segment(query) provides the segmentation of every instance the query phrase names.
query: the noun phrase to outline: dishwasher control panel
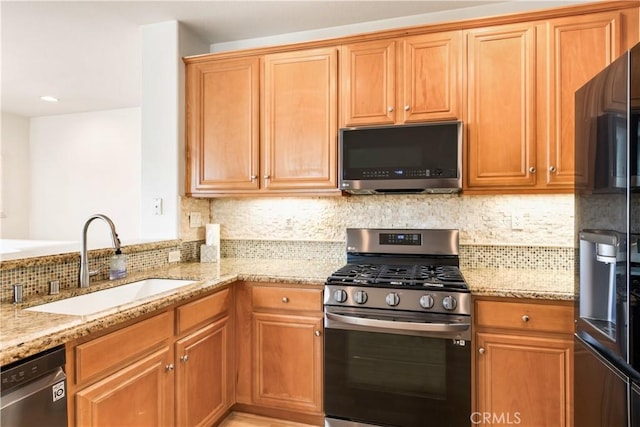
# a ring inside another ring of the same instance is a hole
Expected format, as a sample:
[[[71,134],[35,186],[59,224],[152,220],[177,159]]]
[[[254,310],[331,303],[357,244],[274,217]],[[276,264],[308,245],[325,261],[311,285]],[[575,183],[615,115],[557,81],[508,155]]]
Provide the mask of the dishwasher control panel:
[[[59,346],[5,366],[0,371],[0,390],[3,394],[15,387],[46,374],[48,372],[52,371],[65,365],[65,353],[64,346]]]

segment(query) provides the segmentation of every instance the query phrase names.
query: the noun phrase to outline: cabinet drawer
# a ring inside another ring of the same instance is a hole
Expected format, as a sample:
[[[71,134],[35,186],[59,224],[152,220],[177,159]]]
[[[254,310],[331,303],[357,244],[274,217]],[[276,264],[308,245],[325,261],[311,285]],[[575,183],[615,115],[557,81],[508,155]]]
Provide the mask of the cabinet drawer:
[[[317,289],[286,287],[253,286],[252,291],[252,306],[257,309],[272,309],[298,311],[322,311],[322,300],[321,295],[322,289]]]
[[[203,297],[195,301],[183,305],[177,308],[177,334],[180,334],[198,325],[211,320],[228,311],[229,307],[231,294],[229,288],[226,288],[208,296]]]
[[[546,332],[572,333],[574,329],[573,306],[550,303],[546,304],[500,301],[491,301],[477,300],[475,304],[475,320],[478,327],[506,328],[511,329]]]
[[[173,311],[163,313],[88,342],[77,346],[75,350],[76,382],[81,383],[87,380],[102,375],[129,364],[138,357],[147,353],[169,339],[172,335]]]

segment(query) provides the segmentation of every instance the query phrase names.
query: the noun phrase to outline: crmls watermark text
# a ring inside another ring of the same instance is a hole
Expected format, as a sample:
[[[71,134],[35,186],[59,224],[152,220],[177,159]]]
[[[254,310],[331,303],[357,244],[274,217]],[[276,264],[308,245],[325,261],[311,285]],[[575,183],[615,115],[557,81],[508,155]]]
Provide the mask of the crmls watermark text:
[[[478,425],[486,424],[495,425],[518,425],[521,423],[520,412],[507,413],[479,412],[473,412],[470,417],[471,424]]]

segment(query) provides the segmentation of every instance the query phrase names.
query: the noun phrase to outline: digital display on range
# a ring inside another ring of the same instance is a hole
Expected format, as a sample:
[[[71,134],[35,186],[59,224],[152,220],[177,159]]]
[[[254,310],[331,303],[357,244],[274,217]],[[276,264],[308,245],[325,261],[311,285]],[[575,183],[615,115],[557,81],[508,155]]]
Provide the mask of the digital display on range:
[[[421,245],[421,234],[417,233],[381,233],[379,236],[379,244],[384,245]]]

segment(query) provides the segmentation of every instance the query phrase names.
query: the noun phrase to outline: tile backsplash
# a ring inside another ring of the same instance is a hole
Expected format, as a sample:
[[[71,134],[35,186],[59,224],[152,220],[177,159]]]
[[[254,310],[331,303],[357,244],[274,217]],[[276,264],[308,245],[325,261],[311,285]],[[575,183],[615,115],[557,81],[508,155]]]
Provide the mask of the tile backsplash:
[[[460,245],[550,247],[575,248],[574,225],[574,198],[571,194],[561,195],[511,195],[489,196],[447,195],[393,195],[338,197],[216,199],[211,201],[211,221],[221,224],[221,238],[229,240],[277,240],[339,242],[345,240],[345,229],[351,227],[378,228],[454,228],[460,230]],[[522,220],[522,229],[514,229],[512,220],[515,215]]]
[[[221,254],[223,258],[265,258],[345,261],[345,229],[349,227],[408,228],[460,228],[460,261],[463,268],[527,268],[557,270],[573,269],[575,260],[574,225],[574,201],[572,195],[502,196],[422,195],[397,196],[217,199],[213,200],[182,198],[181,241],[139,248],[126,253],[128,272],[135,272],[168,264],[168,251],[180,249],[182,262],[199,260],[200,245],[204,243],[204,227],[189,227],[189,213],[200,212],[203,223],[214,222],[221,224]],[[25,297],[46,293],[49,281],[58,279],[61,290],[77,287],[79,257],[46,257],[14,267],[0,267],[0,299],[4,302],[12,300],[12,283],[23,283]],[[100,269],[101,273],[95,280],[107,279],[111,250],[90,256],[90,270]],[[516,214],[522,219],[522,230],[513,230],[512,218]]]
[[[50,281],[58,281],[60,290],[78,287],[80,257],[78,253],[46,257],[27,258],[18,263],[15,267],[0,268],[0,298],[2,302],[13,301],[13,284],[23,284],[23,294],[25,299],[35,295],[46,295]],[[163,244],[148,244],[148,248],[131,251],[125,247],[122,252],[126,255],[127,272],[132,273],[162,266],[167,264],[169,251],[178,249],[182,250],[179,243],[165,243]],[[89,271],[98,271],[97,275],[91,277],[91,281],[107,280],[109,276],[109,261],[113,254],[113,250],[99,250],[89,254]],[[183,256],[191,254],[187,246],[187,250]]]

